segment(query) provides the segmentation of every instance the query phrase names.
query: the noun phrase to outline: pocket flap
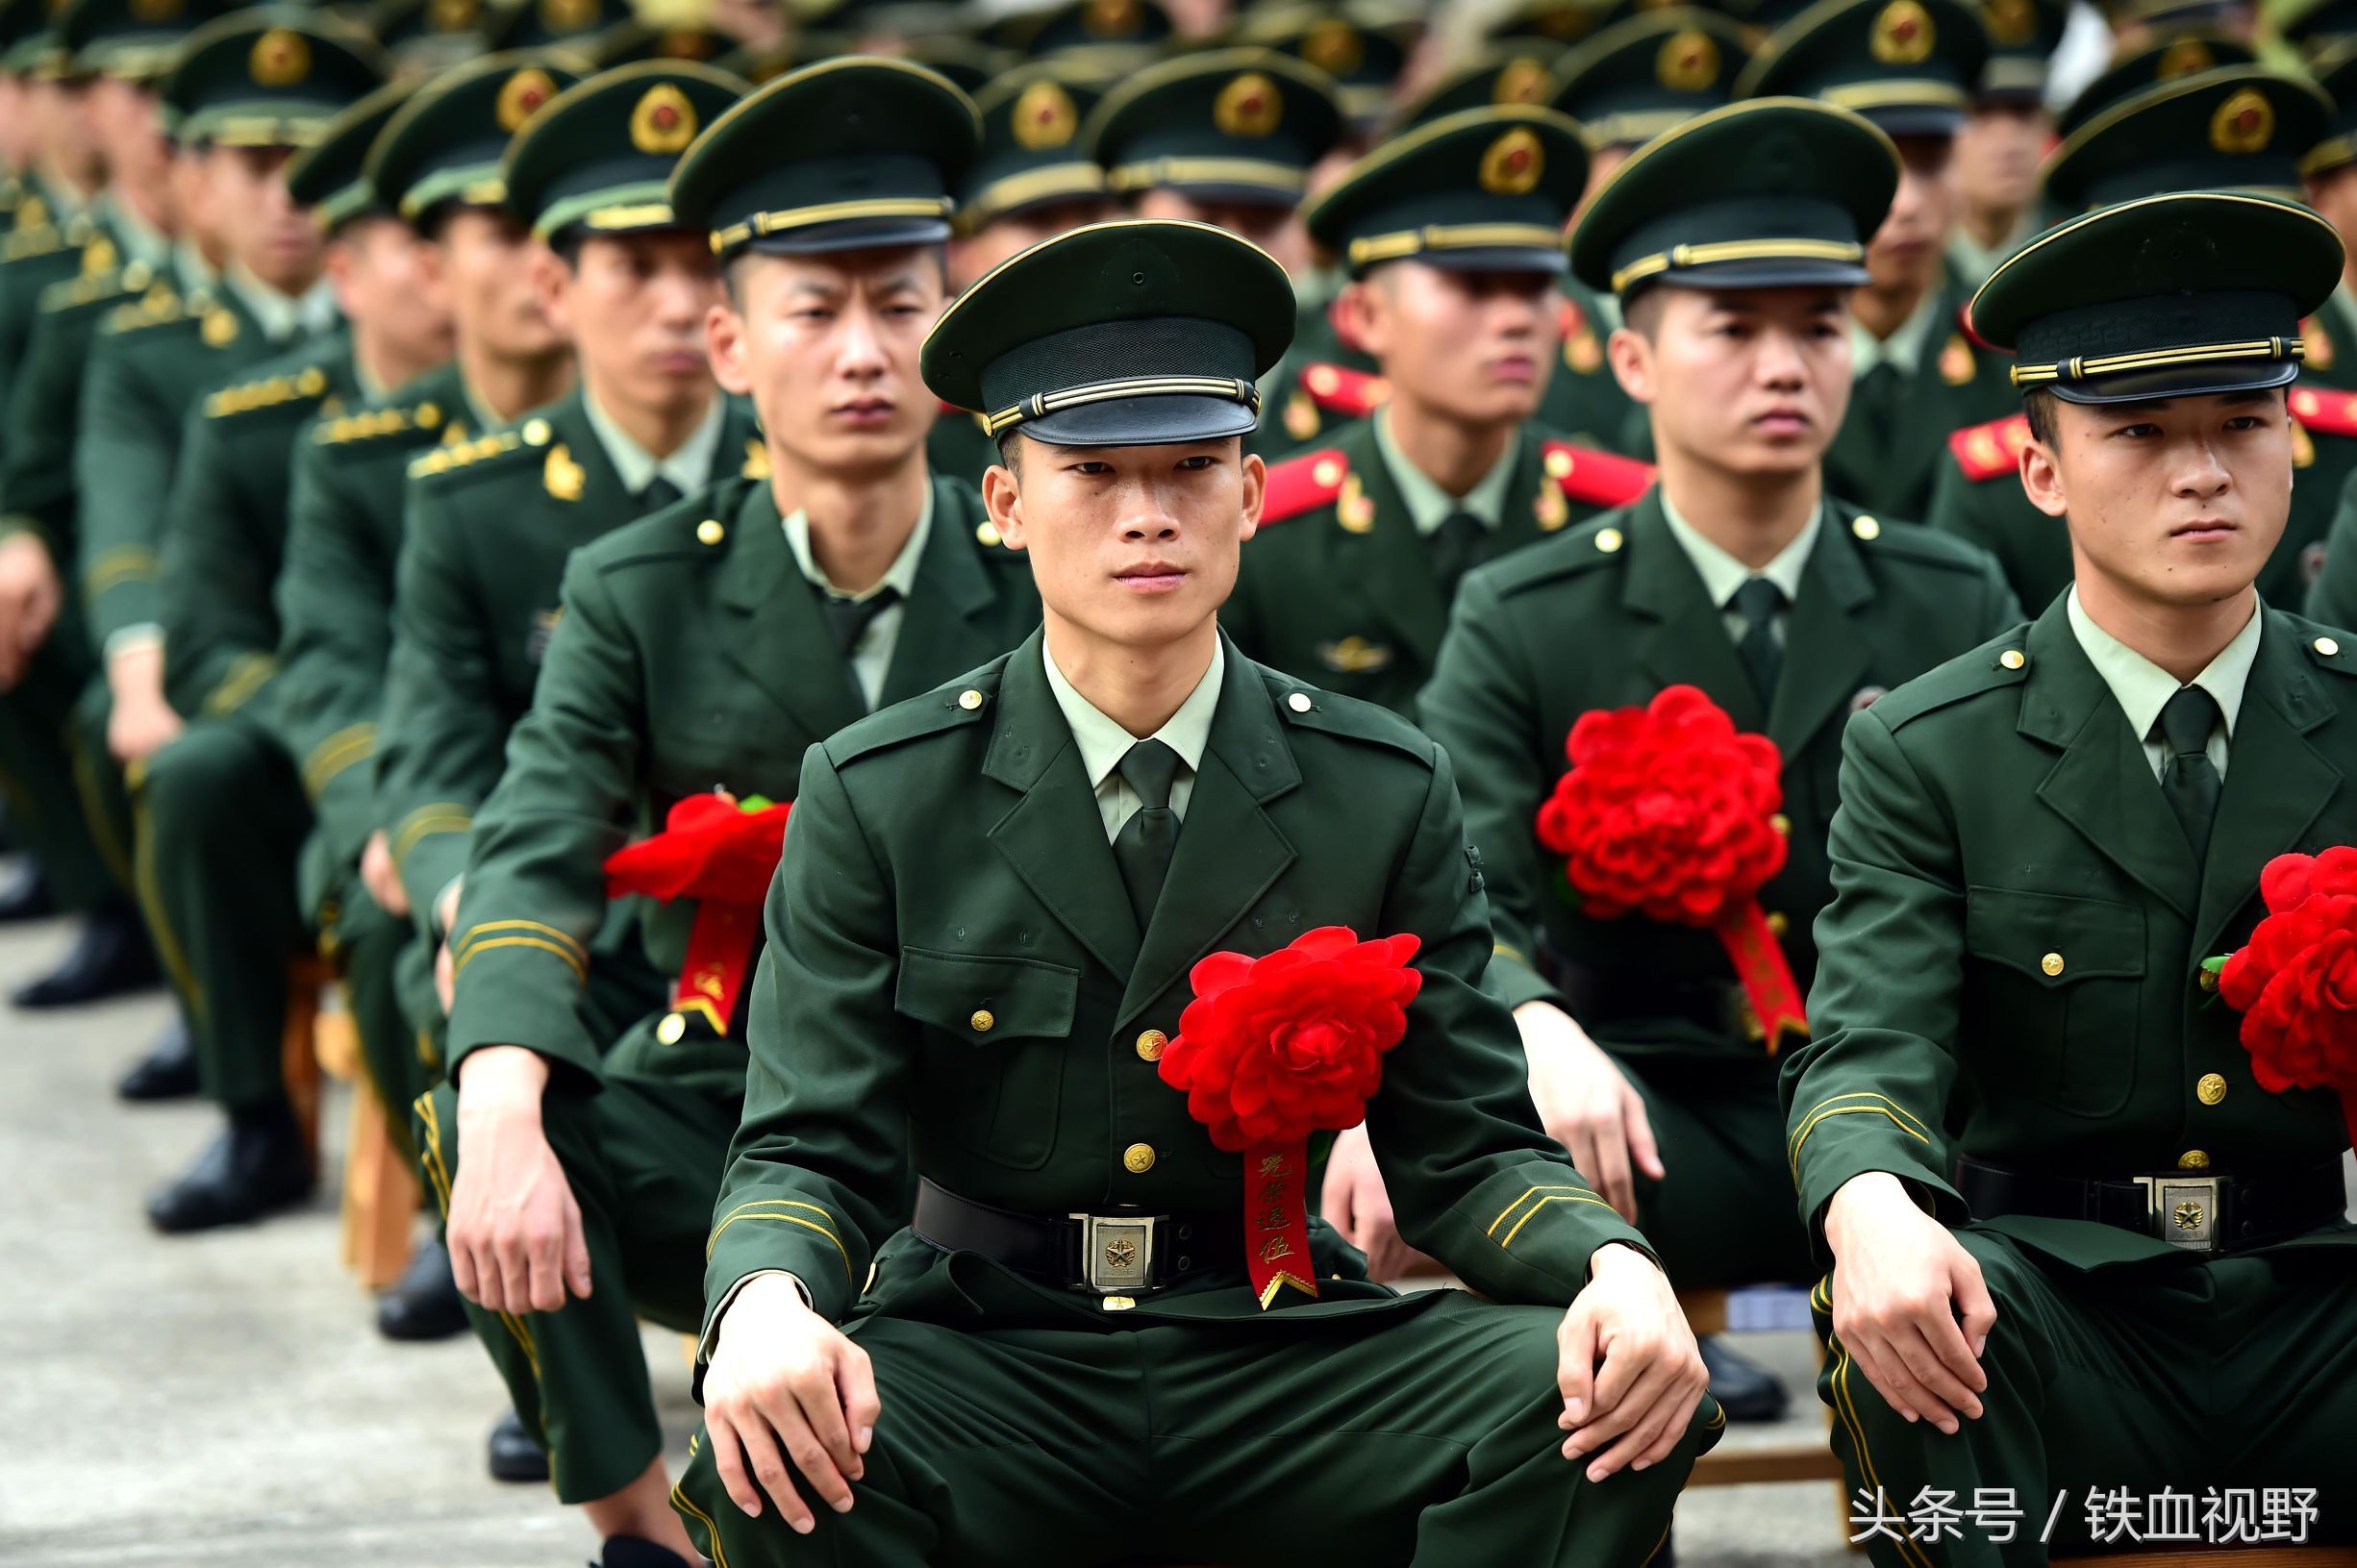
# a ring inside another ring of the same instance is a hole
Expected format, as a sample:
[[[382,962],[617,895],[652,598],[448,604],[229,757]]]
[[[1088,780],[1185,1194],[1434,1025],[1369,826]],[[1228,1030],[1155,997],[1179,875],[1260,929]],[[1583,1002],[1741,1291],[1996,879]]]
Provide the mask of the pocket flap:
[[[2144,913],[2140,907],[2073,896],[1971,886],[1967,892],[1965,945],[1973,957],[2009,966],[2045,984],[2059,987],[2086,979],[2141,977],[2146,970]]]
[[[942,953],[904,947],[894,1003],[896,1011],[945,1033],[980,1044],[1010,1038],[1068,1036],[1076,1015],[1079,970],[1036,959]]]

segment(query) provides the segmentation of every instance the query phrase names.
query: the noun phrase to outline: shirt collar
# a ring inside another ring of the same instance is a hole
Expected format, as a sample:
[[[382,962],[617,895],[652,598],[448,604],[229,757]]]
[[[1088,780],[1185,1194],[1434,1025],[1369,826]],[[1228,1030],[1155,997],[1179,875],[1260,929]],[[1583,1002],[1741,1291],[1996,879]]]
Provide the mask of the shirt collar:
[[[2119,703],[2140,743],[2149,738],[2166,704],[2181,686],[2174,677],[2097,625],[2084,610],[2075,585],[2068,596],[2068,614],[2075,638]],[[2261,639],[2262,618],[2255,605],[2249,621],[2190,684],[2208,691],[2219,709],[2229,742],[2235,733],[2240,708]]]
[[[1461,498],[1452,497],[1399,452],[1392,437],[1389,407],[1377,411],[1373,423],[1376,446],[1419,535],[1431,536],[1448,516],[1461,510],[1474,514],[1485,528],[1493,532],[1501,525],[1507,490],[1523,438],[1518,431],[1488,472]]]
[[[783,519],[783,528],[790,549],[802,575],[824,592],[839,597],[850,597],[856,602],[865,601],[889,588],[896,591],[903,603],[913,596],[934,513],[933,485],[927,483],[915,526],[883,578],[865,592],[846,596],[828,580],[812,553],[807,513],[800,508]]]
[[[183,294],[213,286],[217,278],[217,272],[193,241],[182,240],[174,245],[171,255],[171,261]]]
[[[1914,312],[1886,339],[1878,339],[1852,316],[1849,326],[1853,351],[1853,379],[1863,379],[1869,371],[1888,361],[1902,375],[1912,377],[1919,370],[1928,339],[1941,315],[1946,297],[1944,289],[1935,288],[1928,291]]]
[[[1983,247],[1960,222],[1952,233],[1946,249],[1949,260],[1966,284],[1976,287],[1993,274],[1997,263],[2038,232],[2038,204],[2034,202],[2012,232],[2001,237],[1994,246]]]
[[[1082,696],[1059,669],[1042,637],[1042,657],[1051,691],[1072,733],[1092,790],[1100,788],[1138,738]],[[1215,641],[1213,660],[1195,688],[1150,739],[1161,739],[1176,753],[1191,774],[1199,772],[1224,677],[1224,642]]]
[[[724,413],[723,399],[715,389],[702,422],[669,456],[657,460],[605,413],[585,385],[581,401],[588,420],[628,494],[638,496],[657,476],[667,480],[685,496],[702,489],[710,483],[713,459],[718,444]]]
[[[113,236],[118,251],[125,260],[143,263],[152,271],[164,265],[175,254],[174,243],[170,236],[145,220],[127,204],[110,195],[103,195],[98,199],[104,203],[106,221]]]
[[[1823,516],[1822,503],[1800,533],[1757,572],[1692,526],[1673,507],[1666,492],[1656,488],[1663,514],[1669,531],[1700,575],[1712,606],[1723,610],[1745,581],[1756,575],[1768,578],[1784,593],[1788,605],[1797,602],[1809,556],[1820,532]]]
[[[315,336],[332,328],[338,315],[331,285],[323,277],[300,296],[288,296],[261,282],[242,266],[233,263],[222,270],[220,282],[255,319],[265,338],[274,344],[285,344],[301,336]]]

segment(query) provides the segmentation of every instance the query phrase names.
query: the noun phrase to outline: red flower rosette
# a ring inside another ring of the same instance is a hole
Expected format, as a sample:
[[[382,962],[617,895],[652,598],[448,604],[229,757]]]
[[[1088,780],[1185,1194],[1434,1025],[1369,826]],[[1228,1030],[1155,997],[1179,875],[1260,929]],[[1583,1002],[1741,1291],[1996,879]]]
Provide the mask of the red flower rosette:
[[[1285,948],[1260,958],[1223,951],[1201,959],[1190,973],[1194,994],[1158,1065],[1163,1081],[1187,1094],[1190,1113],[1208,1128],[1215,1147],[1244,1156],[1246,1254],[1253,1288],[1265,1309],[1286,1284],[1316,1296],[1306,1233],[1307,1140],[1314,1131],[1341,1132],[1359,1125],[1382,1077],[1382,1057],[1404,1037],[1407,1007],[1419,990],[1422,977],[1409,962],[1421,944],[1414,933],[1361,941],[1350,928],[1330,925],[1308,932]]]
[[[1591,710],[1575,721],[1565,746],[1570,766],[1538,814],[1535,831],[1542,847],[1562,859],[1566,880],[1585,913],[1603,919],[1627,913],[1714,931],[1724,946],[1772,1055],[1788,1028],[1805,1037],[1808,1027],[1797,986],[1756,896],[1785,864],[1789,846],[1777,814],[1782,802],[1779,750],[1766,736],[1739,732],[1729,715],[1696,686],[1667,686],[1646,707]]]
[[[672,1010],[702,1013],[718,1035],[725,1036],[747,975],[761,926],[761,911],[781,856],[790,806],[755,798],[741,802],[722,791],[681,798],[667,812],[664,831],[614,852],[604,862],[609,898],[642,895],[666,903],[689,897],[699,901],[685,960],[674,985]]]
[[[2333,847],[2319,855],[2288,854],[2274,858],[2262,871],[2261,893],[2268,911],[2244,949],[2204,964],[2203,982],[2243,1016],[2240,1033],[2258,1084],[2271,1092],[2327,1087],[2340,1095],[2353,1136],[2357,1136],[2357,848]]]

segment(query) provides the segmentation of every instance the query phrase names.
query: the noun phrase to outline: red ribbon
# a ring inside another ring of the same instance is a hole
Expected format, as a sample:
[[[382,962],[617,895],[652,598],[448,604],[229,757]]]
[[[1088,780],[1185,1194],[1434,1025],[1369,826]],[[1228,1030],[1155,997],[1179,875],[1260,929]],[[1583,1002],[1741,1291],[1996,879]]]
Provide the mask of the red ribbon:
[[[1729,957],[1745,997],[1751,1023],[1756,1025],[1770,1056],[1776,1055],[1786,1031],[1805,1040],[1810,1033],[1803,1003],[1786,957],[1756,898],[1746,900],[1713,929]]]
[[[717,1035],[726,1037],[751,966],[762,929],[762,904],[780,858],[790,805],[760,802],[741,803],[722,791],[684,797],[667,812],[664,831],[615,852],[604,862],[610,898],[639,894],[666,902],[689,897],[698,901],[685,959],[672,990],[672,1010],[704,1015]]]
[[[1305,1194],[1308,1166],[1306,1138],[1282,1145],[1259,1145],[1245,1152],[1243,1158],[1247,1182],[1246,1227],[1247,1265],[1253,1290],[1261,1307],[1266,1310],[1283,1287],[1290,1285],[1316,1299],[1318,1294],[1308,1245]]]

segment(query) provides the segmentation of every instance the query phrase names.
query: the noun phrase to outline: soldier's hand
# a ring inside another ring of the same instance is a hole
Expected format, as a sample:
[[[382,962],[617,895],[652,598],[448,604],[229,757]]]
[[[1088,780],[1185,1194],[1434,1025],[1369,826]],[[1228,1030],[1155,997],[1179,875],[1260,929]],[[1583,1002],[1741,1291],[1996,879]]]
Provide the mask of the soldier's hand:
[[[184,731],[185,723],[163,693],[163,651],[160,644],[151,643],[126,648],[108,657],[107,675],[112,700],[107,735],[110,752],[124,764],[144,760]]]
[[[438,945],[434,976],[438,996],[443,1013],[446,1018],[452,1010],[455,991],[455,966],[449,943],[446,938]]]
[[[1909,1422],[1928,1421],[1944,1433],[1956,1433],[1962,1417],[1978,1419],[1988,1381],[1979,1359],[1997,1315],[1978,1262],[1944,1225],[1917,1205],[1894,1174],[1868,1171],[1846,1181],[1827,1206],[1823,1230],[1837,1262],[1832,1289],[1834,1333],[1889,1406]]]
[[[1369,1278],[1379,1282],[1391,1281],[1416,1271],[1426,1259],[1407,1245],[1397,1230],[1392,1205],[1374,1157],[1365,1124],[1338,1135],[1325,1166],[1320,1211],[1347,1241],[1367,1255]]]
[[[1514,1010],[1530,1067],[1529,1088],[1544,1129],[1569,1152],[1574,1165],[1625,1220],[1636,1222],[1637,1203],[1632,1167],[1658,1182],[1667,1176],[1642,1097],[1609,1056],[1565,1011],[1546,1002],[1530,1002]]]
[[[370,834],[364,848],[360,868],[362,879],[371,896],[386,912],[398,918],[408,918],[412,910],[406,888],[400,878],[390,851],[388,836],[381,829]]]
[[[727,1307],[703,1385],[707,1427],[716,1471],[734,1503],[749,1517],[760,1517],[765,1491],[792,1530],[808,1534],[815,1518],[788,1475],[788,1458],[815,1494],[840,1513],[853,1507],[852,1484],[860,1480],[881,1407],[870,1361],[865,1351],[805,1304],[791,1280],[780,1274],[749,1281]]]
[[[580,1208],[541,1125],[541,1100],[549,1070],[546,1061],[525,1047],[498,1046],[475,1050],[463,1062],[458,1102],[459,1166],[450,1198],[446,1242],[461,1293],[490,1311],[556,1311],[571,1296],[587,1299],[591,1289],[590,1265]]]
[[[54,627],[63,603],[63,589],[54,562],[41,539],[29,533],[19,533],[0,540],[0,691],[13,690]]]
[[[1568,1460],[1588,1459],[1587,1478],[1596,1482],[1624,1468],[1642,1470],[1668,1456],[1685,1432],[1709,1382],[1695,1338],[1662,1270],[1641,1251],[1610,1242],[1592,1255],[1590,1278],[1559,1327],[1559,1383],[1566,1405],[1558,1424],[1569,1432],[1561,1452]]]

